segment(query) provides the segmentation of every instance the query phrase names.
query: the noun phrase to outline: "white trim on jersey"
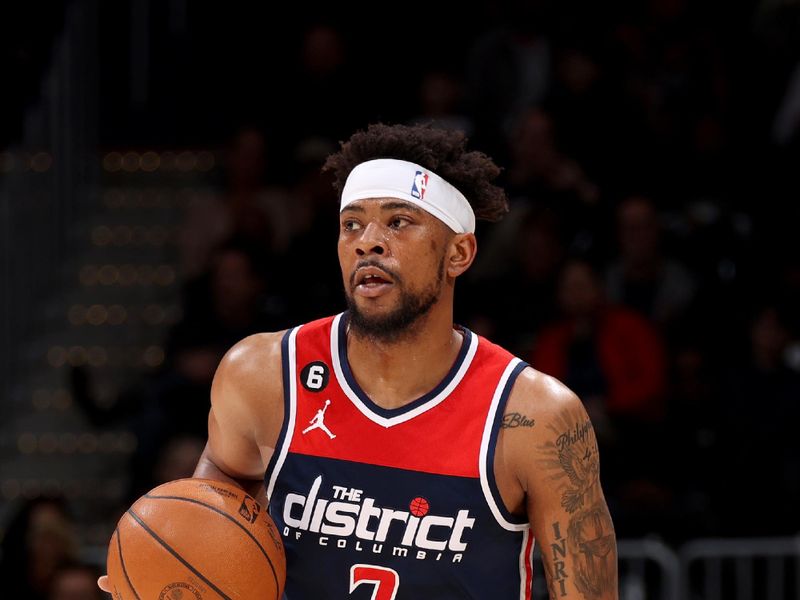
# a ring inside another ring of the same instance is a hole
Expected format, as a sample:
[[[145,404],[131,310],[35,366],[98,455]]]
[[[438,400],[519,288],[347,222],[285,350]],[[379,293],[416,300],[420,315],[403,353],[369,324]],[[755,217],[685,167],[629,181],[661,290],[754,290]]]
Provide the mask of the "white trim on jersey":
[[[530,600],[532,596],[533,578],[533,556],[535,545],[535,539],[532,543],[530,553],[527,552],[527,546],[532,532],[528,528],[523,535],[522,547],[520,553],[519,559],[520,579],[520,591],[519,600]],[[531,571],[531,585],[529,589],[527,583],[527,577],[528,567]]]
[[[504,517],[498,505],[490,486],[488,469],[494,467],[488,464],[489,447],[498,406],[511,374],[522,361],[515,357],[509,362],[500,379],[495,390],[486,420],[481,444],[479,462],[480,480],[485,499],[498,524],[505,529],[511,531],[525,531],[529,528],[529,523],[512,523]]]
[[[405,422],[433,408],[445,400],[448,396],[459,384],[468,370],[477,351],[478,345],[478,335],[470,335],[470,343],[465,356],[457,372],[444,389],[434,397],[418,407],[393,417],[384,417],[377,414],[365,405],[349,384],[342,370],[342,366],[339,357],[339,323],[344,313],[340,313],[334,319],[331,330],[331,355],[335,374],[341,388],[347,396],[365,417],[382,426],[388,428]]]
[[[297,408],[296,355],[296,340],[297,334],[302,326],[298,326],[290,332],[287,342],[288,356],[288,368],[289,382],[284,382],[284,386],[288,385],[289,395],[288,408],[288,416],[285,434],[281,447],[274,450],[279,454],[272,473],[266,490],[268,499],[271,498],[278,476],[286,459],[287,454],[292,441],[295,425]]]

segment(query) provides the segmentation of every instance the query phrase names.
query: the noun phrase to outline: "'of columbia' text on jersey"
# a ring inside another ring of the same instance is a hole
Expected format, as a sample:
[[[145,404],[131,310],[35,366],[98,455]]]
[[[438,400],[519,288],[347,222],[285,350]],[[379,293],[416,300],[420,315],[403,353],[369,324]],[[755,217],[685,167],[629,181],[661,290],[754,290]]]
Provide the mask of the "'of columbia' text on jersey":
[[[385,409],[372,402],[354,379],[347,360],[346,345],[347,312],[288,330],[282,343],[285,414],[281,433],[265,477],[270,513],[282,533],[287,556],[286,600],[403,600],[438,599],[523,600],[531,597],[533,540],[528,523],[506,511],[494,478],[494,451],[505,405],[515,380],[526,364],[496,345],[462,327],[463,342],[456,361],[444,379],[428,394],[398,409]]]

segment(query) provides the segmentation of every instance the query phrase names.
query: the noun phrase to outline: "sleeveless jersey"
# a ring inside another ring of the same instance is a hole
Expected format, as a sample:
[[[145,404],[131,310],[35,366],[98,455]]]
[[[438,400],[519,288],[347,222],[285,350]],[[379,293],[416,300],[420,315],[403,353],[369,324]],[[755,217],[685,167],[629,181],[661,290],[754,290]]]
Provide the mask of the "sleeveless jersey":
[[[287,557],[286,600],[403,600],[438,599],[521,600],[531,598],[533,539],[527,522],[510,514],[502,502],[494,477],[494,450],[505,405],[516,378],[527,364],[487,340],[463,328],[463,343],[452,369],[431,392],[401,408],[385,410],[370,400],[352,376],[346,353],[347,312],[289,330],[283,338],[282,349],[285,414],[280,436],[265,476],[270,513],[282,533]]]

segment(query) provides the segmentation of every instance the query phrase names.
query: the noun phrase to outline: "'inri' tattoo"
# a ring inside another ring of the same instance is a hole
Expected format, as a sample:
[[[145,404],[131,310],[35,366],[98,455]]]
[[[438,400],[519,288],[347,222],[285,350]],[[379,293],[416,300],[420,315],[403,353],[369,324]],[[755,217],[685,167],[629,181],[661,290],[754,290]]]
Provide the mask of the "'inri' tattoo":
[[[566,538],[562,537],[559,521],[552,524],[555,542],[551,544],[553,567],[550,571],[550,593],[551,597],[566,596],[566,580],[568,577],[565,570],[567,549],[566,544]]]
[[[501,424],[501,428],[508,429],[516,428],[520,427],[531,428],[535,426],[535,420],[517,412],[505,413]]]

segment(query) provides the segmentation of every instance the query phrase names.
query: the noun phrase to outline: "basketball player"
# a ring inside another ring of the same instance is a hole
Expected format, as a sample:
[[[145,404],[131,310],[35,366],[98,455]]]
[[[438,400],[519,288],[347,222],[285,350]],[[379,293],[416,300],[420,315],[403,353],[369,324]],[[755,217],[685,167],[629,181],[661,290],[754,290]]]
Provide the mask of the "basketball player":
[[[268,502],[270,513],[283,534],[287,556],[287,600],[530,599],[534,540],[539,543],[551,598],[607,600],[617,598],[616,542],[613,526],[600,484],[598,452],[593,428],[580,400],[560,382],[536,371],[506,351],[453,322],[454,284],[476,257],[475,218],[497,219],[508,209],[504,193],[491,183],[500,170],[485,154],[466,151],[463,134],[423,127],[374,125],[352,136],[325,164],[334,173],[341,200],[338,252],[349,310],[284,332],[253,335],[233,346],[219,365],[213,385],[208,442],[194,476],[236,483]],[[315,265],[296,265],[313,277]]]

